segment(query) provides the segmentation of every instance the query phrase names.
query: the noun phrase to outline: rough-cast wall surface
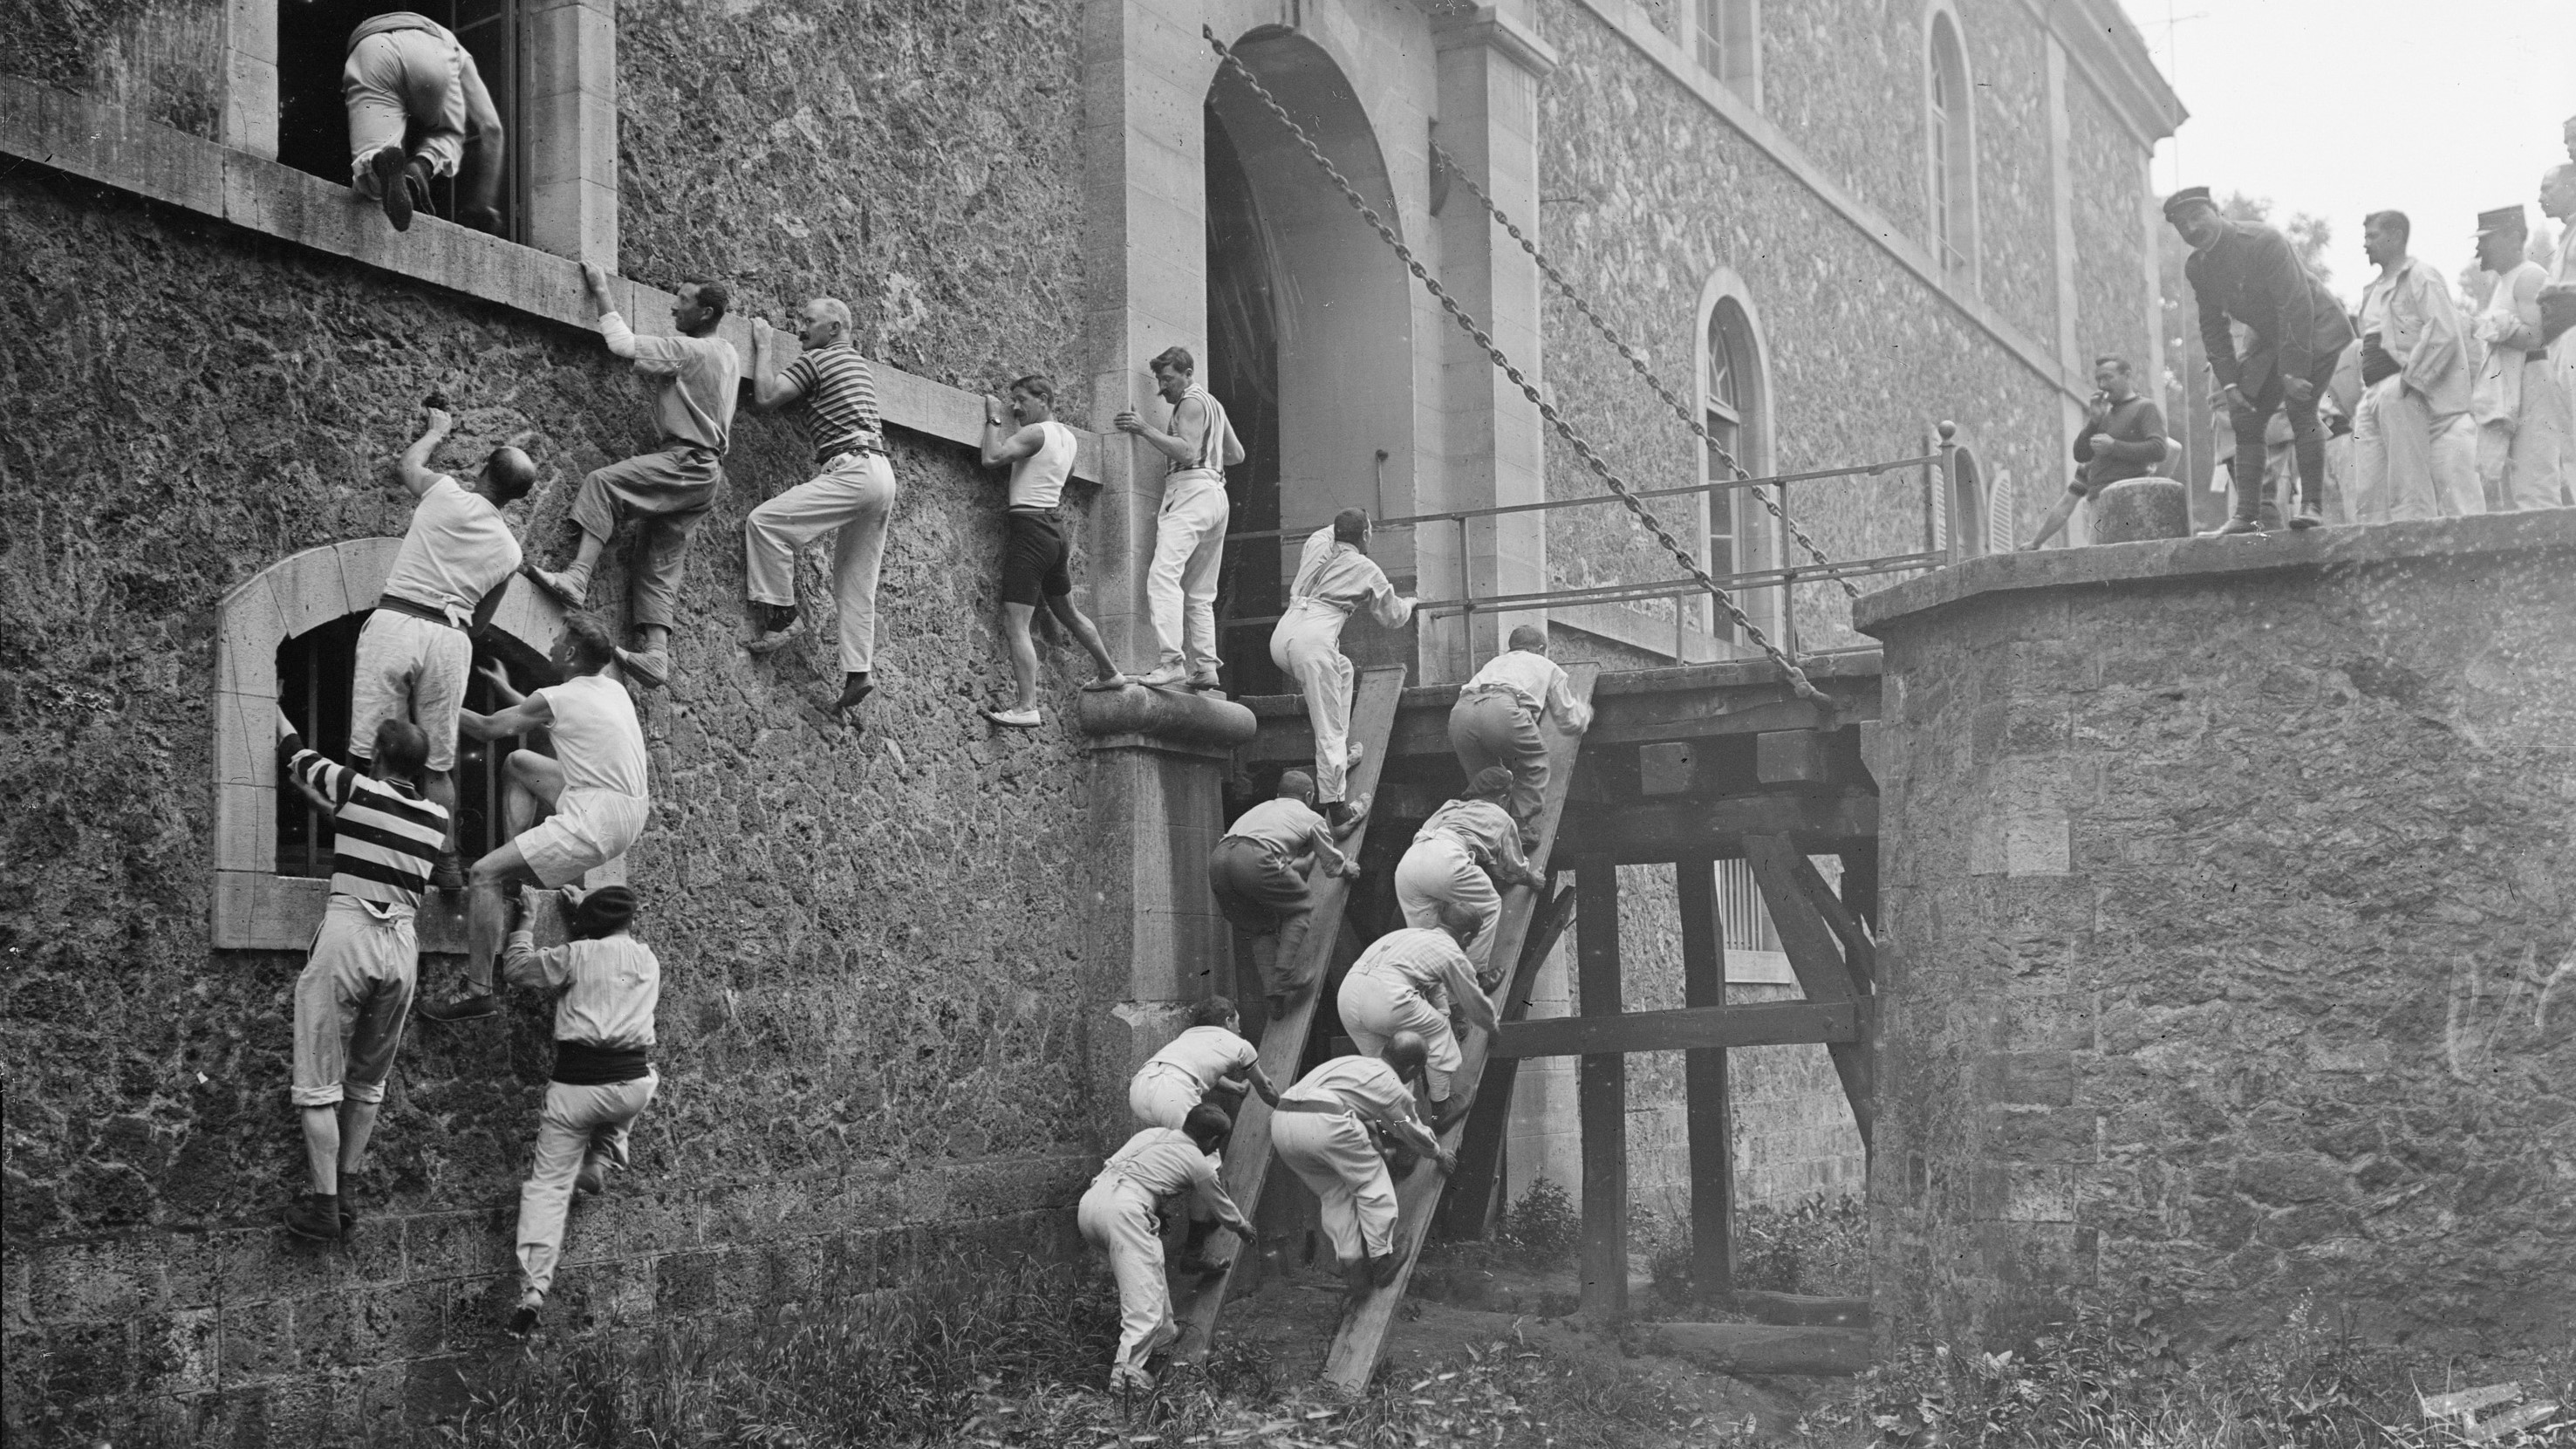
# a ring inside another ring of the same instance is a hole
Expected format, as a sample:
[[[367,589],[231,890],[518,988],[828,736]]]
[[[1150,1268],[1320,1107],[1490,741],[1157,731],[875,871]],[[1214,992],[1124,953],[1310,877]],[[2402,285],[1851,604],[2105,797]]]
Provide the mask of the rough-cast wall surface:
[[[532,1010],[462,1032],[418,1025],[406,1043],[372,1163],[355,1188],[369,1222],[347,1255],[293,1251],[268,1224],[303,1174],[286,1088],[293,953],[214,953],[207,946],[213,743],[208,723],[215,599],[286,553],[341,538],[400,533],[408,511],[390,472],[427,392],[444,391],[461,419],[447,467],[506,437],[530,447],[546,477],[526,530],[534,558],[561,557],[570,489],[584,471],[650,442],[642,395],[596,339],[23,169],[0,187],[0,248],[38,279],[0,337],[0,511],[13,520],[0,575],[16,623],[0,657],[0,784],[13,808],[0,1059],[5,1061],[10,1414],[113,1398],[274,1415],[272,1432],[381,1412],[455,1388],[454,1362],[489,1345],[518,1178],[546,1070],[548,1018]],[[994,634],[999,489],[957,448],[897,437],[898,507],[881,596],[879,689],[860,737],[821,723],[828,647],[799,647],[758,665],[739,652],[743,513],[806,472],[801,438],[745,410],[721,503],[693,552],[672,690],[642,699],[657,809],[629,864],[646,906],[639,931],[665,959],[660,1096],[637,1139],[637,1170],[576,1220],[561,1323],[631,1324],[875,1284],[919,1227],[1040,1238],[1079,1189],[1091,1143],[1069,921],[1083,906],[1083,774],[1069,726],[997,737],[972,711],[1008,678]],[[1054,674],[1049,713],[1064,720],[1072,680]],[[622,613],[622,570],[596,587]],[[821,600],[819,562],[806,561],[803,591]]]
[[[1766,348],[1776,468],[1795,471],[1928,453],[1937,419],[1956,418],[1991,474],[2009,467],[2018,478],[2057,477],[2060,425],[2055,391],[1578,4],[1554,0],[1543,9],[1545,35],[1565,56],[1541,97],[1542,195],[1572,200],[1546,208],[1538,240],[1685,399],[1696,395],[1701,290],[1721,265],[1743,276]],[[1698,481],[1700,443],[1572,308],[1551,297],[1544,312],[1548,383],[1567,416],[1636,487]],[[1830,558],[1851,560],[1922,548],[1923,475],[1904,472],[1800,485],[1791,491],[1793,513]],[[1551,514],[1547,544],[1552,587],[1676,577],[1680,569],[1620,508],[1596,507]],[[1857,643],[1839,588],[1799,589],[1800,640],[1808,648]],[[1550,496],[1578,496],[1603,490],[1572,449],[1551,438],[1547,457]],[[1690,500],[1657,500],[1650,506],[1687,542],[1700,525]],[[1599,146],[1600,135],[1633,136],[1635,145]],[[1738,515],[1770,522],[1748,498]]]
[[[1760,9],[1763,109],[1826,174],[1890,219],[1902,234],[1920,241],[1928,238],[1924,109],[1924,30],[1919,8],[1873,0],[1804,0],[1796,4],[1765,3]]]
[[[217,136],[222,110],[226,5],[216,0],[14,0],[0,14],[12,43],[0,49],[0,72],[123,105],[161,123],[207,139]]]
[[[1976,289],[1981,299],[2052,354],[2058,321],[2049,108],[2044,35],[2020,0],[1967,0],[1960,9],[1961,37],[1974,95],[1974,140],[1977,225]],[[2070,74],[2068,90],[2081,88],[2081,78]],[[2134,180],[2118,194],[2134,196]]]
[[[2071,67],[2066,86],[2069,127],[2069,167],[2074,178],[2072,217],[2075,238],[2076,344],[2085,361],[2107,352],[2128,357],[2143,376],[2149,356],[2151,317],[2145,308],[2146,266],[2140,185],[2143,157],[2136,142],[2094,90]]]
[[[1886,641],[1889,753],[1884,814],[1884,1047],[1872,1219],[1880,1341],[2013,1338],[2091,1289],[2160,1307],[2169,1323],[2216,1342],[2262,1330],[2307,1300],[2368,1336],[2472,1355],[2565,1344],[2576,1299],[2576,1195],[2569,1192],[2576,1071],[2576,839],[2576,512],[2325,530],[2294,542],[2174,541],[1982,560],[1868,602],[1864,624]]]

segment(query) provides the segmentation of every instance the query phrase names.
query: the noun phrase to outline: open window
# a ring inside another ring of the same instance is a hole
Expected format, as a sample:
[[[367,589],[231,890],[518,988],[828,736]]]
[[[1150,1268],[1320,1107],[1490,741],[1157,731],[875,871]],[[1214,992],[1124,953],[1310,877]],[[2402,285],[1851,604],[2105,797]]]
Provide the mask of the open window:
[[[521,0],[276,0],[279,105],[278,159],[289,166],[344,184],[350,179],[351,153],[341,81],[351,31],[368,18],[403,11],[422,15],[454,32],[474,60],[502,121],[505,141],[503,182],[498,203],[503,219],[502,235],[512,241],[527,241],[525,98]],[[456,209],[456,179],[443,177],[432,190],[435,214],[453,221]],[[416,121],[406,144],[419,139]]]

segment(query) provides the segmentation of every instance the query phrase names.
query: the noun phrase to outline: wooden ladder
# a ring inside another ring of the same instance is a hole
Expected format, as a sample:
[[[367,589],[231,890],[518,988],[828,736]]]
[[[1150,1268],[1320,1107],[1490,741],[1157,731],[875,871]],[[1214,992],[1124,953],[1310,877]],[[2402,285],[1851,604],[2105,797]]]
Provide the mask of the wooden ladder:
[[[1362,945],[1344,918],[1349,882],[1320,874],[1312,883],[1313,911],[1298,963],[1279,962],[1282,971],[1299,964],[1312,985],[1282,1018],[1267,1022],[1259,1048],[1259,1068],[1282,1089],[1296,1080],[1322,993],[1334,966],[1356,958]],[[1407,669],[1401,665],[1360,670],[1354,686],[1348,738],[1363,747],[1363,757],[1345,782],[1348,798],[1375,794],[1391,739]],[[1224,1187],[1247,1218],[1255,1217],[1271,1161],[1271,1109],[1256,1094],[1245,1097],[1225,1153]],[[1183,1285],[1175,1293],[1174,1313],[1183,1333],[1173,1352],[1178,1362],[1200,1362],[1206,1355],[1233,1268],[1253,1247],[1240,1243],[1225,1272]],[[1346,855],[1357,860],[1371,825],[1368,820],[1339,844]]]
[[[1326,1358],[1323,1379],[1352,1395],[1364,1389],[1385,1350],[1387,1337],[1446,1183],[1435,1162],[1424,1161],[1396,1185],[1399,1207],[1396,1250],[1401,1266],[1393,1284],[1370,1291],[1345,1313]],[[1530,988],[1547,952],[1534,950],[1533,925],[1560,931],[1570,917],[1550,894],[1523,885],[1506,891],[1491,960],[1514,962],[1514,976],[1494,996],[1499,1015],[1508,1006],[1525,1013]],[[1544,877],[1581,743],[1581,736],[1562,732],[1543,722],[1542,733],[1549,743],[1550,776],[1537,824],[1538,842],[1530,854],[1531,866]],[[1452,1092],[1479,1092],[1492,1043],[1485,1033],[1470,1031],[1461,1043],[1462,1065],[1453,1076]],[[1599,668],[1580,662],[1567,668],[1569,693],[1588,704]],[[1455,1150],[1468,1125],[1465,1121],[1452,1124],[1442,1144]],[[1543,899],[1552,907],[1543,922],[1539,908]],[[1479,1099],[1467,1117],[1489,1108]]]

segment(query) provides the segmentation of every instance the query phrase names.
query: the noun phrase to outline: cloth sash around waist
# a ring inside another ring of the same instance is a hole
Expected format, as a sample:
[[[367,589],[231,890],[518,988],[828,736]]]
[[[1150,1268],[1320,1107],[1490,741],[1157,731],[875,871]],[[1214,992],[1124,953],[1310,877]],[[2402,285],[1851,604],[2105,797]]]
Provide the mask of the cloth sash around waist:
[[[589,1086],[612,1085],[642,1078],[650,1072],[647,1047],[606,1047],[595,1043],[571,1040],[558,1040],[551,1080],[569,1085]]]
[[[423,620],[446,627],[463,631],[464,626],[458,624],[441,608],[388,593],[380,596],[375,608]]]
[[[1544,706],[1516,687],[1505,683],[1494,682],[1482,684],[1472,684],[1462,689],[1459,698],[1462,703],[1471,698],[1499,696],[1510,700],[1519,706],[1534,713],[1541,712]]]
[[[1357,604],[1347,603],[1319,596],[1298,596],[1290,600],[1286,613],[1291,614],[1302,608],[1310,607],[1335,613],[1347,617],[1355,612]]]

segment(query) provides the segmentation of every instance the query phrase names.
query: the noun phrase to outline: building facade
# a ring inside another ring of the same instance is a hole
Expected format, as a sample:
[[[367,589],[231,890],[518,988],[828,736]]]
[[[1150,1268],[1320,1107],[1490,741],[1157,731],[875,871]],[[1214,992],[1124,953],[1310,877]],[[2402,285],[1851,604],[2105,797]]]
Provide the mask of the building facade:
[[[1254,454],[1232,479],[1236,529],[1310,528],[1349,504],[1394,517],[1591,495],[1598,483],[1200,34],[1213,30],[1550,402],[1640,487],[1700,481],[1709,458],[1457,182],[1491,195],[1755,473],[1924,455],[1947,417],[1981,464],[1973,489],[1943,490],[1919,467],[1801,492],[1795,515],[1835,558],[2005,537],[2059,486],[2093,351],[2156,361],[2146,151],[2180,116],[2111,3],[1729,3],[1065,0],[982,5],[443,0],[503,109],[509,167],[501,237],[425,218],[401,235],[349,194],[336,87],[343,35],[380,6],[317,0],[144,0],[46,12],[0,63],[0,246],[23,279],[0,371],[6,586],[19,611],[0,684],[0,766],[14,801],[5,1021],[10,1428],[150,1415],[211,1439],[421,1415],[468,1391],[508,1283],[507,1217],[546,1054],[536,1015],[466,1033],[414,1028],[366,1182],[363,1245],[334,1259],[297,1252],[267,1224],[298,1170],[285,1086],[290,988],[319,897],[263,753],[270,708],[317,711],[406,513],[389,468],[434,396],[460,418],[444,467],[516,441],[545,477],[515,519],[537,561],[563,557],[572,485],[650,441],[640,394],[600,343],[576,264],[602,264],[639,329],[665,331],[671,288],[703,277],[733,290],[730,338],[818,293],[848,300],[879,373],[902,493],[881,593],[879,691],[856,734],[822,714],[828,651],[742,654],[741,517],[806,472],[798,434],[746,410],[690,570],[671,690],[644,698],[655,817],[626,867],[664,961],[663,1074],[633,1180],[575,1222],[563,1318],[605,1332],[883,1286],[945,1242],[1061,1240],[1135,1064],[1223,974],[1228,946],[1198,866],[1224,821],[1225,751],[1150,731],[1089,737],[1073,727],[1072,658],[1050,663],[1047,729],[996,736],[973,712],[1008,679],[995,628],[1000,485],[975,464],[979,393],[1046,371],[1078,429],[1152,397],[1144,360],[1174,342],[1195,348]],[[1614,508],[1585,508],[1386,533],[1379,557],[1424,598],[1489,598],[1675,573]],[[1611,667],[1705,660],[1747,648],[1700,608],[1442,611],[1398,637],[1353,630],[1350,648],[1455,682],[1525,619]],[[1151,658],[1143,588],[1161,469],[1116,433],[1089,433],[1071,492],[1080,596],[1126,660]],[[1776,527],[1740,494],[1655,504],[1715,573],[1775,566]],[[1260,693],[1281,570],[1245,545],[1224,584],[1230,688]],[[515,589],[489,651],[525,670],[557,625],[544,602]],[[1804,648],[1851,642],[1842,591],[1806,583],[1789,611]],[[1547,1120],[1534,1108],[1515,1176],[1544,1169]],[[828,624],[817,563],[799,587]]]

